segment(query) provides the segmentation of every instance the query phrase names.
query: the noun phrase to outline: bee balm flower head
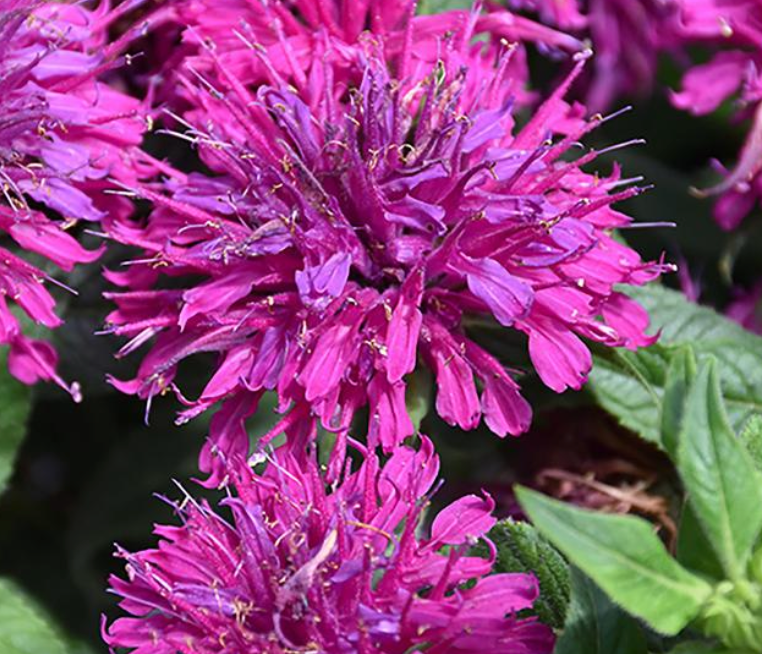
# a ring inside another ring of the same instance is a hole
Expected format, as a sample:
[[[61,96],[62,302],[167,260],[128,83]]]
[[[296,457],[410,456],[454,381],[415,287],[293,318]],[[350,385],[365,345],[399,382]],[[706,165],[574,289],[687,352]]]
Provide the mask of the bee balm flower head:
[[[523,574],[488,574],[494,561],[468,556],[468,550],[493,526],[491,498],[467,495],[444,509],[434,518],[428,539],[417,534],[438,467],[430,442],[424,438],[419,451],[400,446],[382,468],[373,454],[367,455],[361,467],[328,490],[313,458],[298,462],[284,449],[269,456],[261,477],[245,466],[230,465],[228,471],[236,489],[217,510],[188,498],[178,509],[183,525],[157,528],[159,548],[134,554],[118,551],[127,563],[128,580],[112,577],[112,591],[122,597],[121,607],[133,617],[120,617],[105,633],[106,642],[143,654],[258,652],[277,654],[309,652],[402,654],[417,649],[443,654],[482,651],[517,654],[544,654],[552,651],[552,631],[532,618],[516,618],[516,612],[530,609],[539,592],[534,576]]]
[[[37,254],[66,272],[78,264],[94,261],[101,253],[84,249],[66,230],[80,220],[98,221],[109,211],[124,212],[125,206],[98,194],[108,176],[129,180],[134,179],[133,150],[140,142],[143,126],[137,102],[97,81],[97,77],[114,65],[115,53],[102,43],[111,16],[104,8],[90,12],[78,6],[57,3],[45,5],[27,0],[0,0],[0,213],[0,231],[14,243],[0,247],[0,345],[10,345],[9,370],[22,381],[31,383],[41,379],[54,380],[78,397],[77,385],[68,387],[55,372],[57,355],[49,344],[24,336],[17,314],[12,312],[9,303],[15,303],[32,321],[52,329],[62,322],[54,312],[55,302],[43,283],[51,276],[19,256],[19,249]]]
[[[110,317],[113,331],[134,337],[125,352],[159,334],[136,379],[115,384],[146,399],[173,387],[178,363],[195,352],[219,352],[219,366],[202,394],[183,415],[183,420],[221,401],[225,404],[212,423],[212,438],[201,462],[217,482],[222,476],[211,455],[218,450],[243,455],[250,445],[241,425],[265,390],[276,390],[287,416],[272,434],[285,430],[294,442],[311,438],[301,419],[312,413],[339,436],[339,454],[356,410],[370,406],[369,438],[389,451],[414,430],[405,408],[406,376],[423,364],[436,373],[436,410],[445,421],[469,431],[482,420],[499,436],[524,432],[532,415],[509,368],[471,338],[465,326],[474,319],[526,334],[531,362],[545,384],[558,392],[583,385],[592,361],[581,336],[609,345],[633,348],[649,343],[646,312],[614,288],[619,283],[641,284],[657,276],[664,266],[642,262],[636,253],[611,238],[610,230],[630,222],[609,205],[638,192],[634,187],[621,190],[618,169],[607,179],[583,171],[596,151],[569,162],[561,156],[601,119],[584,120],[581,108],[562,99],[582,63],[521,130],[513,127],[510,49],[497,58],[488,77],[463,68],[461,58],[444,59],[424,77],[396,81],[373,53],[358,59],[355,83],[331,86],[330,68],[323,79],[325,92],[313,107],[288,88],[263,87],[253,97],[221,68],[213,81],[187,81],[197,103],[188,134],[215,175],[178,175],[167,181],[166,193],[137,189],[157,206],[146,228],[117,227],[114,236],[147,249],[146,264],[114,278],[137,289],[113,296],[119,307]],[[160,274],[193,275],[200,281],[181,290],[147,290]]]

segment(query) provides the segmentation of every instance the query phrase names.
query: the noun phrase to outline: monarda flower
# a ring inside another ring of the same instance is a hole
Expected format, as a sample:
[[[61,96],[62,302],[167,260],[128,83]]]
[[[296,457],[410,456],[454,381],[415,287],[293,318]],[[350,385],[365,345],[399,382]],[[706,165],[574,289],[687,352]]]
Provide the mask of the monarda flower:
[[[678,0],[507,0],[506,4],[509,8],[536,11],[543,21],[582,40],[588,39],[596,56],[586,77],[585,99],[591,111],[606,111],[626,96],[649,94],[656,76],[659,53],[676,49],[682,45],[675,28],[676,24]],[[493,13],[498,14],[504,10],[498,7]]]
[[[723,181],[711,188],[699,191],[699,195],[720,196],[715,206],[715,218],[720,226],[728,230],[736,228],[762,197],[762,83],[759,72],[762,62],[762,3],[758,0],[701,0],[697,2],[682,0],[681,28],[686,38],[713,46],[717,51],[708,62],[691,68],[683,78],[681,91],[672,95],[674,105],[699,116],[713,112],[724,102],[732,97],[737,98],[735,120],[751,122],[750,130],[736,166],[729,172],[719,164],[715,165],[724,177]]]
[[[734,289],[734,297],[730,304],[726,307],[724,312],[727,317],[735,321],[748,330],[762,335],[762,280],[759,280],[749,289],[738,288]]]
[[[51,329],[62,323],[54,311],[55,303],[43,282],[53,280],[49,273],[19,257],[18,248],[41,256],[59,268],[69,272],[76,264],[92,262],[102,251],[86,251],[67,231],[79,220],[98,221],[109,211],[125,211],[128,207],[123,199],[99,195],[109,176],[128,182],[135,181],[135,147],[140,143],[144,124],[136,101],[98,81],[97,77],[114,66],[121,44],[105,45],[108,24],[118,14],[106,11],[106,4],[92,13],[77,5],[47,4],[25,0],[0,0],[0,223],[0,231],[16,244],[0,246],[0,345],[10,345],[8,363],[10,371],[21,381],[53,380],[78,398],[77,385],[68,386],[55,372],[57,356],[50,344],[23,335],[18,315],[11,310],[9,300],[16,304],[32,321]]]
[[[722,312],[725,316],[734,321],[749,331],[757,333],[762,335],[762,280],[758,280],[748,288],[740,285],[734,285],[731,289],[731,299]],[[700,303],[702,292],[701,278],[692,275],[686,262],[680,262],[678,275],[681,291],[690,302]]]
[[[214,68],[214,57],[241,83],[248,86],[261,84],[292,85],[304,94],[312,81],[310,70],[330,60],[335,83],[344,83],[352,73],[358,44],[371,41],[383,47],[385,59],[398,79],[402,79],[420,64],[429,70],[440,56],[443,35],[450,33],[469,35],[471,30],[493,32],[500,38],[516,44],[519,50],[512,59],[513,74],[527,75],[519,44],[529,41],[574,52],[584,47],[577,39],[521,16],[505,11],[498,17],[481,16],[482,1],[475,1],[471,10],[451,10],[416,16],[417,0],[358,0],[352,3],[341,0],[271,0],[267,2],[243,0],[228,1],[222,5],[214,0],[175,0],[167,3],[175,17],[174,23],[182,30],[182,45],[168,63],[167,71],[170,75],[180,62],[203,74]],[[200,45],[213,44],[214,56],[210,56],[210,50]]]
[[[119,549],[118,556],[126,560],[128,579],[111,577],[112,591],[123,598],[119,606],[133,617],[121,617],[103,632],[108,645],[128,648],[136,654],[319,653],[397,654],[424,650],[433,654],[480,652],[515,654],[550,654],[553,644],[552,631],[532,617],[517,618],[518,611],[530,610],[538,594],[538,584],[531,574],[489,574],[496,552],[489,540],[490,559],[468,556],[469,549],[490,530],[495,521],[491,514],[494,504],[490,497],[466,496],[443,508],[432,521],[428,538],[420,536],[421,522],[439,466],[431,443],[424,437],[418,452],[407,446],[398,448],[382,468],[374,455],[366,453],[360,468],[328,488],[313,457],[299,463],[289,450],[280,449],[265,458],[266,470],[260,475],[241,462],[227,466],[234,489],[216,510],[189,497],[175,507],[183,524],[158,527],[159,547],[134,554]]]
[[[434,371],[437,387],[436,409],[444,421],[470,431],[482,420],[499,436],[525,432],[532,414],[509,368],[468,336],[463,323],[472,318],[526,334],[532,364],[545,385],[558,392],[584,385],[592,358],[582,338],[631,349],[651,343],[644,309],[613,288],[621,283],[642,284],[656,277],[665,266],[643,262],[635,252],[612,238],[611,230],[631,222],[610,205],[639,193],[615,172],[604,178],[581,169],[599,153],[589,152],[572,162],[563,157],[601,118],[586,121],[580,106],[570,107],[562,98],[583,62],[522,129],[514,129],[511,105],[510,48],[497,61],[489,79],[449,65],[446,59],[425,78],[402,83],[391,79],[383,62],[371,55],[359,62],[356,86],[334,88],[328,71],[318,84],[325,91],[312,108],[289,88],[264,87],[253,97],[222,67],[214,81],[190,83],[200,127],[187,133],[215,175],[175,173],[162,192],[144,186],[134,191],[157,206],[146,226],[115,225],[113,237],[147,250],[142,261],[111,278],[136,290],[112,295],[119,308],[109,316],[111,331],[131,337],[124,354],[157,335],[134,380],[113,382],[122,390],[146,399],[173,389],[189,407],[179,418],[183,421],[222,401],[225,405],[212,421],[210,442],[200,463],[215,484],[224,475],[213,453],[244,456],[250,445],[243,424],[265,391],[276,389],[285,418],[263,441],[284,430],[295,443],[315,435],[302,426],[311,413],[338,436],[334,474],[356,410],[370,406],[369,440],[389,451],[414,431],[405,406],[406,377],[422,364]],[[173,383],[180,361],[200,351],[220,354],[216,371],[197,401],[184,399]],[[174,277],[173,288],[152,290],[160,275]]]

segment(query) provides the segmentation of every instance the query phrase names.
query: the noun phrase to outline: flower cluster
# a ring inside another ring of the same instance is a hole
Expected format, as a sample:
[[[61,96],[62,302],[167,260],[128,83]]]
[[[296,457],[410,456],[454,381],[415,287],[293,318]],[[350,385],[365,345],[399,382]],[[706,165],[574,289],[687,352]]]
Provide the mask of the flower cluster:
[[[493,574],[492,498],[467,495],[425,521],[439,467],[431,440],[418,434],[408,411],[413,378],[424,368],[434,373],[437,412],[444,421],[467,432],[482,422],[499,437],[524,433],[533,413],[520,389],[518,364],[478,337],[486,328],[525,344],[532,371],[553,392],[582,388],[592,364],[589,342],[632,350],[652,343],[645,311],[619,285],[642,285],[671,267],[645,260],[613,234],[632,220],[612,207],[642,191],[615,166],[605,175],[591,170],[602,151],[584,149],[579,142],[608,118],[591,113],[650,80],[667,25],[673,26],[673,2],[530,3],[550,27],[494,3],[475,2],[472,8],[418,16],[416,0],[169,0],[151,9],[143,0],[95,4],[0,0],[0,228],[14,243],[0,250],[0,344],[9,344],[9,369],[24,382],[50,378],[79,396],[57,376],[53,347],[23,335],[10,299],[34,321],[53,328],[61,322],[44,282],[55,280],[46,263],[37,268],[16,253],[26,250],[65,271],[97,259],[104,248],[88,250],[76,240],[82,220],[131,253],[122,267],[103,273],[114,286],[106,330],[126,339],[120,357],[148,346],[133,380],[111,379],[116,388],[147,401],[170,392],[183,404],[179,423],[215,408],[200,461],[208,486],[224,488],[227,496],[218,509],[189,497],[176,508],[183,525],[158,528],[159,547],[135,554],[120,550],[129,578],[111,580],[127,614],[103,630],[107,643],[143,654],[214,654],[256,652],[464,653],[478,651],[545,654],[553,648],[553,633],[530,614],[539,586],[530,574]],[[544,98],[528,86],[527,43],[569,55],[571,69]],[[280,419],[252,453],[247,421],[267,392],[277,396]],[[187,397],[177,380],[182,362],[210,352],[215,356],[198,397]],[[188,149],[183,160],[158,161],[143,150],[143,137],[154,125]],[[488,542],[488,559],[469,552],[480,538]],[[583,40],[590,37],[600,52],[594,64]],[[130,71],[137,42],[147,59]],[[636,35],[637,47],[622,48],[624,31]],[[317,440],[328,465],[317,464]]]
[[[532,618],[518,618],[515,613],[531,608],[539,592],[534,576],[525,574],[486,575],[493,565],[494,546],[490,560],[469,556],[468,549],[493,526],[491,497],[465,496],[441,510],[433,520],[428,539],[417,534],[423,512],[427,506],[439,466],[431,442],[424,438],[418,451],[403,445],[383,464],[367,452],[361,467],[327,490],[315,459],[298,460],[282,448],[267,456],[265,472],[256,475],[243,461],[227,465],[236,492],[222,501],[221,511],[189,498],[177,510],[183,525],[158,527],[159,548],[133,554],[119,550],[127,565],[128,580],[112,577],[112,590],[123,598],[120,606],[132,616],[118,619],[103,634],[109,645],[133,648],[136,654],[222,654],[226,652],[308,652],[401,654],[414,650],[442,653],[485,651],[510,654],[550,654],[553,643],[552,631]]]
[[[40,379],[53,380],[78,398],[77,384],[69,386],[55,373],[57,356],[51,345],[23,334],[19,317],[7,303],[14,302],[32,321],[51,329],[62,323],[54,311],[55,301],[43,284],[54,280],[50,271],[22,259],[14,250],[18,247],[42,257],[64,271],[70,271],[76,264],[92,262],[100,256],[102,249],[86,250],[69,233],[78,220],[99,221],[109,214],[123,216],[130,206],[122,200],[99,193],[110,177],[133,183],[148,159],[137,150],[145,126],[140,102],[98,80],[117,64],[123,42],[107,43],[107,27],[120,14],[108,11],[106,3],[92,13],[77,5],[40,4],[31,0],[0,0],[0,187],[0,233],[9,236],[16,246],[0,247],[0,344],[9,346],[8,367],[22,381],[30,384]]]
[[[273,431],[303,431],[302,418],[318,415],[324,428],[339,434],[337,467],[356,409],[370,405],[369,441],[389,451],[414,430],[405,408],[405,378],[422,362],[436,373],[438,414],[450,424],[473,430],[482,418],[496,435],[521,434],[530,422],[531,411],[506,366],[470,338],[464,328],[469,320],[483,320],[525,333],[533,365],[544,384],[556,391],[582,387],[592,361],[581,336],[611,346],[634,348],[648,344],[646,312],[614,288],[621,283],[641,284],[657,276],[665,266],[641,261],[635,252],[614,240],[609,232],[630,222],[610,205],[639,192],[615,171],[608,178],[585,172],[582,167],[598,155],[594,150],[570,162],[568,150],[602,118],[585,119],[580,105],[570,105],[562,98],[584,64],[584,58],[523,129],[515,129],[511,102],[517,85],[509,73],[513,49],[472,53],[470,58],[491,59],[491,76],[464,67],[464,50],[471,36],[456,33],[437,66],[397,80],[374,49],[357,49],[351,79],[342,83],[327,59],[310,78],[319,95],[301,94],[283,86],[263,85],[252,94],[212,47],[206,52],[216,68],[200,80],[185,76],[187,98],[193,105],[179,120],[214,176],[174,174],[159,190],[154,185],[134,189],[157,206],[145,226],[117,223],[110,232],[117,240],[144,248],[143,263],[113,278],[133,289],[111,295],[119,308],[108,317],[113,332],[131,337],[124,353],[158,335],[135,380],[113,382],[121,389],[147,399],[173,388],[189,406],[179,419],[184,420],[223,400],[201,467],[222,479],[211,450],[244,456],[250,444],[240,424],[266,390],[277,390],[286,419]],[[215,373],[197,401],[186,400],[173,383],[179,362],[195,353],[211,351],[222,355]],[[151,289],[162,276],[173,277],[172,288]],[[191,287],[181,287],[185,276],[195,279]]]

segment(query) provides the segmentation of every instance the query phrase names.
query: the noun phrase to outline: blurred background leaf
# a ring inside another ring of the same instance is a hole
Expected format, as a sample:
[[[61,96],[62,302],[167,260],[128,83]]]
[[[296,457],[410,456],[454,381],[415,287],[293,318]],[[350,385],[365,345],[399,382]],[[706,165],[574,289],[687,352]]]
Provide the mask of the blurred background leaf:
[[[90,654],[91,650],[84,643],[79,643],[67,638],[41,607],[19,587],[9,580],[0,578],[0,650],[5,654]]]
[[[455,9],[467,9],[471,7],[473,3],[473,0],[420,0],[418,8],[418,12],[422,14],[432,14]]]
[[[12,472],[17,450],[21,443],[26,432],[27,422],[31,406],[31,390],[13,378],[7,370],[7,353],[0,353],[0,493],[2,493]]]

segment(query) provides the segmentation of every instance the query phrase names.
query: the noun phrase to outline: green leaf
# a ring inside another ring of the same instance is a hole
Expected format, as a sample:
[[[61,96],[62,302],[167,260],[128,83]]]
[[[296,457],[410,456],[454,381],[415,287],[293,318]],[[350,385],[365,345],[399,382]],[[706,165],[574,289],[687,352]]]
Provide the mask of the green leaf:
[[[762,471],[762,415],[754,415],[748,421],[741,432],[740,437],[751,457],[757,469]]]
[[[639,624],[613,603],[608,598],[592,581],[577,569],[572,568],[571,576],[572,584],[572,597],[564,630],[556,644],[554,654],[645,654],[647,650],[645,636]]]
[[[673,354],[667,370],[663,399],[661,409],[661,440],[666,450],[673,458],[676,456],[679,439],[679,435],[689,388],[696,375],[697,367],[694,353],[690,346],[682,347]]]
[[[13,582],[0,578],[0,651],[4,654],[71,654],[65,639],[42,609]]]
[[[420,14],[433,14],[455,9],[470,9],[473,3],[473,0],[420,0],[418,12]]]
[[[67,642],[68,649],[67,650],[67,654],[95,654],[95,651],[91,645],[83,641],[79,640],[72,640]],[[103,652],[99,649],[99,654]]]
[[[739,431],[752,414],[762,413],[762,337],[753,334],[712,310],[688,301],[681,293],[653,284],[642,288],[627,289],[628,294],[645,307],[651,317],[652,331],[661,330],[659,344],[636,352],[602,349],[595,357],[588,387],[600,405],[618,419],[620,423],[652,442],[660,443],[660,412],[669,361],[677,348],[692,346],[699,364],[711,355],[719,361],[723,392],[731,425]]]
[[[3,351],[0,355],[0,493],[4,490],[13,471],[16,452],[26,434],[26,426],[31,406],[31,393],[30,389],[13,378],[7,371],[7,355]]]
[[[617,603],[630,613],[643,619],[656,631],[669,635],[676,634],[696,617],[711,591],[709,584],[692,574],[671,558],[648,522],[637,517],[602,514],[573,507],[524,488],[517,488],[516,492],[521,504],[539,531],[555,545],[575,565],[588,575]]]
[[[406,408],[416,430],[419,430],[421,423],[428,413],[431,407],[433,394],[433,386],[431,373],[425,368],[417,368],[414,372],[407,377],[406,396]]]
[[[669,654],[755,654],[749,650],[731,649],[727,649],[722,646],[703,642],[685,642],[670,650]]]
[[[592,394],[599,405],[618,419],[619,423],[649,441],[661,444],[660,433],[661,429],[660,418],[666,374],[670,358],[669,349],[657,344],[646,349],[636,352],[598,348],[594,349],[594,363],[587,388]]]
[[[509,519],[498,523],[489,533],[489,537],[497,548],[497,559],[493,570],[500,573],[515,572],[531,572],[537,577],[540,587],[540,596],[532,608],[540,620],[551,627],[560,628],[564,625],[571,592],[569,566],[556,549],[529,524],[525,522],[515,522]]]
[[[742,579],[750,555],[762,527],[762,479],[745,447],[735,436],[730,426],[724,407],[716,362],[710,358],[702,367],[688,395],[678,451],[677,466],[697,517],[730,579]]]
[[[703,529],[689,500],[687,500],[684,505],[679,528],[676,547],[676,559],[688,569],[716,580],[723,580],[725,576],[722,566],[711,544],[704,533]]]

